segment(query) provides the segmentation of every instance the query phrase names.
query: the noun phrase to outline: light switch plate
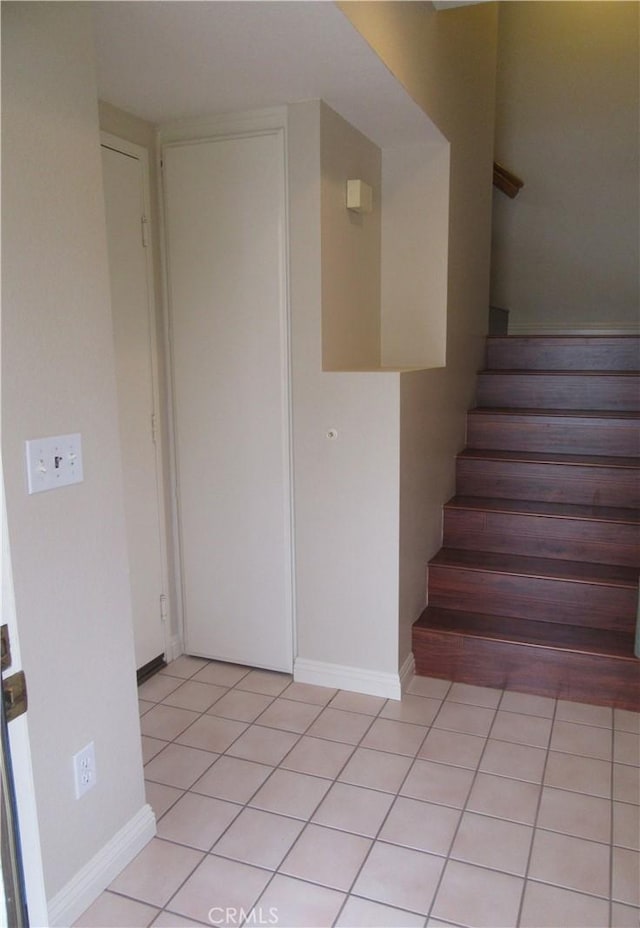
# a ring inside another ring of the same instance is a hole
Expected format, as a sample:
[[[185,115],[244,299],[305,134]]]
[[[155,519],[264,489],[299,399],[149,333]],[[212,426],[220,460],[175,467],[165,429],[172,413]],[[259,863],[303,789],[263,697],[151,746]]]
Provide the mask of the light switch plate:
[[[81,437],[79,433],[65,435],[26,441],[26,456],[28,493],[32,494],[82,482],[83,476]]]

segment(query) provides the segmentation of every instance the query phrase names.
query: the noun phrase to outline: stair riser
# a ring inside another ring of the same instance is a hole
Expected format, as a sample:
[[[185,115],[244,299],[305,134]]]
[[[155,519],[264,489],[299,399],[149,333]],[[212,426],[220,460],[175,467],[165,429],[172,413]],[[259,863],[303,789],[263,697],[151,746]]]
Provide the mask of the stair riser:
[[[638,591],[631,588],[555,579],[517,576],[486,571],[436,565],[431,564],[428,573],[428,601],[430,606],[532,620],[630,632],[635,628]]]
[[[467,423],[467,447],[480,449],[528,451],[546,453],[627,456],[640,456],[640,423],[635,420],[616,420],[591,417],[586,418],[539,416],[523,417],[485,413],[469,413]]]
[[[510,554],[635,567],[640,567],[640,527],[634,524],[608,523],[567,518],[555,518],[523,514],[487,512],[445,508],[443,545],[447,547]]]
[[[501,498],[627,508],[637,508],[640,504],[640,490],[639,471],[629,468],[614,468],[573,465],[544,464],[462,458],[457,459],[457,491],[459,495]]]
[[[472,684],[615,707],[640,712],[640,676],[637,663],[606,656],[571,653],[523,644],[481,639],[414,628],[413,645],[417,674],[437,677]]]
[[[578,374],[570,375],[516,374],[484,372],[479,374],[477,380],[477,405],[483,407],[616,410],[632,411],[638,409],[640,394],[640,380],[632,375],[619,376],[613,375],[609,376],[596,374],[582,376]]]
[[[548,340],[511,337],[507,340],[495,339],[487,339],[487,367],[494,369],[561,370],[640,370],[640,338],[629,336],[625,337],[571,339],[564,341],[557,338]]]

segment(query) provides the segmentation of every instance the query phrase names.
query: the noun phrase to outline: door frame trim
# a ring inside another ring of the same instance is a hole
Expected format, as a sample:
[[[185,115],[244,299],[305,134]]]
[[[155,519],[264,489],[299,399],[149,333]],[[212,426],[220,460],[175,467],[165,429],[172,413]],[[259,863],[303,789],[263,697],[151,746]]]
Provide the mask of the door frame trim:
[[[164,652],[167,662],[175,658],[171,632],[172,623],[171,608],[172,599],[169,593],[169,572],[166,505],[165,496],[167,488],[164,461],[167,445],[160,391],[158,329],[158,302],[155,283],[155,241],[159,239],[160,229],[154,229],[151,219],[151,191],[148,150],[142,146],[108,132],[100,131],[100,145],[140,161],[142,170],[142,187],[144,211],[149,231],[148,245],[145,249],[147,280],[147,311],[149,323],[153,413],[155,420],[155,435],[154,450],[156,474],[156,497],[158,509],[161,582],[162,588],[159,592],[158,611],[157,618],[162,627]],[[162,615],[160,596],[165,598],[166,616]]]

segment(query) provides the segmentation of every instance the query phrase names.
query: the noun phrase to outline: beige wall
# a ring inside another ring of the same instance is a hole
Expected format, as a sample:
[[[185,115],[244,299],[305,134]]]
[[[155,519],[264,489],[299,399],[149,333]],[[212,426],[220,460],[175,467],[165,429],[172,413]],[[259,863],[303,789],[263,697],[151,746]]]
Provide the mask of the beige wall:
[[[524,179],[525,185],[515,201],[495,193],[492,303],[510,309],[510,332],[609,329],[616,331],[638,326],[639,296],[639,134],[640,90],[638,69],[640,4],[633,2],[520,2],[500,4],[496,140],[496,158]]]
[[[454,491],[454,455],[464,445],[466,409],[472,404],[476,372],[483,362],[483,336],[487,328],[488,306],[497,12],[495,3],[437,12],[429,2],[341,2],[341,8],[450,142],[449,258],[446,369],[401,374],[400,473],[400,585],[399,590],[400,636],[399,659],[401,664],[409,652],[411,626],[424,606],[426,563],[441,544],[442,504]]]
[[[47,897],[51,900],[145,806],[138,720],[122,490],[107,259],[91,27],[87,5],[63,3],[12,3],[2,8],[3,186],[2,444],[17,616],[23,664],[29,686],[29,727]],[[84,483],[28,497],[25,484],[24,440],[76,431],[82,433]],[[95,743],[98,785],[80,800],[74,798],[72,755],[91,741]]]
[[[322,358],[324,370],[349,370],[380,366],[381,357],[380,267],[381,263],[381,153],[379,148],[325,104],[320,103],[321,228],[322,276]],[[373,188],[373,211],[369,214],[359,214],[346,209],[346,183],[347,179],[360,179]]]

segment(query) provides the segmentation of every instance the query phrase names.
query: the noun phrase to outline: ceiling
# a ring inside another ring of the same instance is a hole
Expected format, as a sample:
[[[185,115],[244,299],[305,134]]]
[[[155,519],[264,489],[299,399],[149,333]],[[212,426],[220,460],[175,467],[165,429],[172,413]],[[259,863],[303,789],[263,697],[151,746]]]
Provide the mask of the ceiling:
[[[99,98],[155,124],[181,119],[321,98],[381,147],[443,139],[439,132],[334,3],[323,0],[230,0],[129,0],[110,2],[95,0],[90,4],[94,22]]]

